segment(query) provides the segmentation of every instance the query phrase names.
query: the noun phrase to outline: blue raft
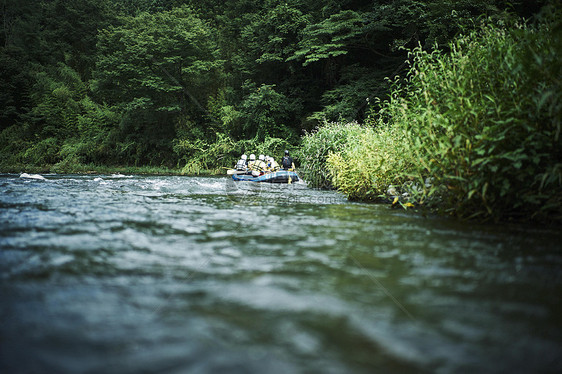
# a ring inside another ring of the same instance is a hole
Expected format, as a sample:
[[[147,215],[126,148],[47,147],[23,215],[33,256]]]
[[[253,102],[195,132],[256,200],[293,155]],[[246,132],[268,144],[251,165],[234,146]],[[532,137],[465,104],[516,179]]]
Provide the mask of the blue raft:
[[[296,172],[290,171],[281,170],[276,172],[266,173],[257,177],[251,175],[245,174],[233,174],[232,177],[234,181],[264,182],[271,183],[290,183],[299,181],[299,178]]]

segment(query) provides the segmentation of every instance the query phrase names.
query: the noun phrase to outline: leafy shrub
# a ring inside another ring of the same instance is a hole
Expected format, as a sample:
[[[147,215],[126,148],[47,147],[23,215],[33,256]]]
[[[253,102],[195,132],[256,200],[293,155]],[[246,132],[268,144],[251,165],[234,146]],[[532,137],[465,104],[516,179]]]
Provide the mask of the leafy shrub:
[[[26,126],[22,125],[12,125],[0,133],[0,166],[3,171],[12,169],[13,166],[23,163],[24,159],[23,155],[26,149],[30,147],[31,142],[26,139],[28,136]]]
[[[262,142],[250,142],[249,147],[247,152],[252,153],[254,148],[256,156],[260,154],[267,155],[271,156],[280,161],[284,154],[284,150],[292,149],[294,147],[285,139],[278,138],[272,137],[268,137]]]
[[[302,139],[301,145],[296,154],[300,164],[299,172],[302,178],[308,182],[309,186],[319,188],[332,188],[331,175],[327,163],[328,156],[332,153],[339,153],[350,144],[354,143],[360,136],[364,130],[361,126],[356,123],[324,123],[324,125],[318,128],[313,132],[305,135]]]
[[[553,11],[551,16],[537,27],[514,24],[508,32],[505,26],[488,24],[480,30],[460,37],[450,45],[450,54],[438,51],[427,52],[418,48],[411,52],[412,64],[406,83],[396,81],[390,98],[372,120],[378,131],[363,130],[359,139],[328,138],[319,133],[304,140],[307,155],[314,154],[314,150],[331,148],[328,163],[334,184],[352,198],[371,199],[383,191],[386,183],[406,182],[403,187],[417,203],[463,217],[479,217],[483,219],[530,218],[562,218],[562,142],[560,135],[562,112],[562,90],[560,78],[562,74],[562,30],[559,11]]]
[[[424,188],[416,197],[420,203],[437,194],[442,208],[459,216],[501,219],[511,217],[525,218],[533,216],[562,215],[562,176],[560,126],[562,108],[560,104],[562,55],[560,21],[550,21],[537,27],[514,25],[511,31],[492,25],[485,26],[482,30],[457,39],[451,46],[451,53],[447,55],[437,52],[427,53],[418,49],[413,52],[413,64],[408,83],[402,90],[403,98],[390,101],[387,109],[391,112],[394,123],[408,130],[412,153],[417,155],[418,169],[411,175],[421,181],[428,176],[433,181],[433,185]]]
[[[24,161],[32,165],[37,165],[54,164],[60,161],[59,151],[60,149],[57,139],[51,137],[46,139],[38,141],[25,151],[24,156]]]
[[[366,126],[359,135],[348,141],[341,151],[336,153],[331,152],[327,159],[327,163],[332,182],[335,187],[346,194],[350,199],[375,200],[385,195],[389,185],[403,185],[407,180],[405,174],[413,168],[414,160],[408,151],[406,133],[400,129],[389,127],[379,127],[375,129]]]

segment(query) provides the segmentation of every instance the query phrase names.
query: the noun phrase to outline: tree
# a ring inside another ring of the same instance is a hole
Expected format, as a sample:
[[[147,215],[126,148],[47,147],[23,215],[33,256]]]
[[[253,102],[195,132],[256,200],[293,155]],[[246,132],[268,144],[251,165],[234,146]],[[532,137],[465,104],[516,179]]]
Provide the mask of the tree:
[[[293,138],[296,134],[289,129],[288,124],[290,110],[291,108],[288,99],[282,94],[276,91],[274,85],[262,85],[249,94],[247,98],[242,104],[242,110],[246,119],[243,125],[243,128],[246,138],[257,138],[257,140],[262,141],[267,137],[273,137],[287,139]]]
[[[184,6],[171,11],[152,14],[144,13],[136,17],[126,19],[122,26],[111,27],[101,31],[98,44],[99,55],[96,72],[95,91],[97,98],[120,108],[125,115],[121,125],[125,144],[134,143],[135,147],[126,147],[129,154],[137,163],[154,161],[159,162],[172,154],[171,141],[175,135],[174,123],[181,117],[191,118],[200,126],[204,126],[206,111],[206,100],[221,87],[221,77],[219,68],[224,64],[218,57],[216,44],[210,29],[190,8]],[[204,128],[204,133],[212,131]]]

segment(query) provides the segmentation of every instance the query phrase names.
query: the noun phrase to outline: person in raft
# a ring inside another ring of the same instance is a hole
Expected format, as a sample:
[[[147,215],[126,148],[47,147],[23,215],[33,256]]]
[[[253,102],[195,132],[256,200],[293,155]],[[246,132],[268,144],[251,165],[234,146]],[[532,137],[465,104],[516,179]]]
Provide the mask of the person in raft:
[[[254,154],[250,154],[250,160],[248,164],[248,170],[252,172],[250,173],[254,176],[258,176],[262,174],[265,170],[265,163],[263,160],[264,156],[260,154],[260,157],[257,161]]]
[[[266,171],[267,167],[265,160],[265,156],[262,154],[261,154],[258,159],[257,164],[257,170],[262,174]]]
[[[240,157],[242,158],[237,162],[235,169],[238,171],[246,171],[247,167],[247,158],[246,154],[244,154]]]
[[[285,154],[283,158],[282,159],[281,165],[284,171],[285,170],[295,170],[295,165],[294,165],[292,157],[290,157],[289,152],[288,150],[285,150]]]
[[[279,171],[280,167],[278,163],[275,161],[273,157],[269,157],[268,160],[268,165],[269,169],[271,172],[275,172]]]
[[[247,165],[248,172],[254,170],[256,162],[256,158],[254,154],[251,154],[249,157],[249,161]]]

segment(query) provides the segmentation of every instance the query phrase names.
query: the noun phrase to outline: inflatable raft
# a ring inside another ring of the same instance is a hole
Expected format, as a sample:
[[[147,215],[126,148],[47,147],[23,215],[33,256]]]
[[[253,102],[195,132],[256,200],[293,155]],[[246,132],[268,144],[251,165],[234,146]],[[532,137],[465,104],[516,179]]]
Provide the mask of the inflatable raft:
[[[271,183],[291,183],[299,181],[299,178],[296,172],[290,171],[281,170],[281,171],[266,173],[262,175],[255,177],[251,175],[245,174],[233,174],[232,177],[234,181],[264,182]]]

